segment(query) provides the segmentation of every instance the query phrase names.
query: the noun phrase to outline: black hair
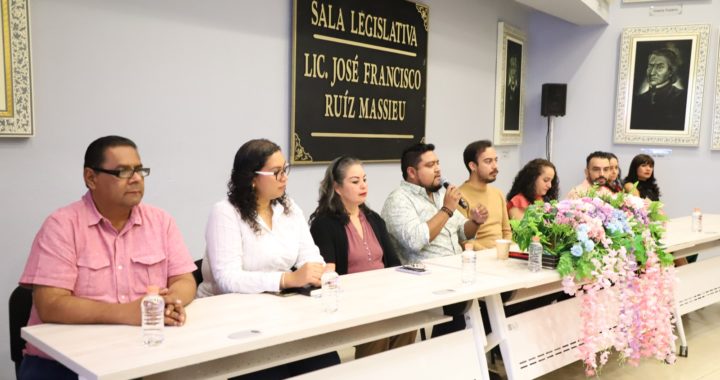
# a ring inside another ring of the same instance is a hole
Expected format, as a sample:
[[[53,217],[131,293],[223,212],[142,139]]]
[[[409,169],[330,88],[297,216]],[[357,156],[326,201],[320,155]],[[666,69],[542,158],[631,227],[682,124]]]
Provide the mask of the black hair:
[[[624,178],[625,183],[633,183],[638,182],[637,188],[641,197],[650,199],[654,201],[658,201],[661,194],[654,175],[655,174],[654,165],[655,165],[654,160],[651,156],[644,154],[639,154],[634,157],[628,170],[628,175]],[[644,164],[647,164],[653,167],[653,172],[649,178],[644,181],[640,181],[637,175],[637,169]]]
[[[543,197],[543,201],[547,202],[558,199],[559,185],[559,178],[555,167],[552,162],[541,158],[537,158],[530,161],[519,171],[514,180],[511,188],[506,197],[508,203],[516,194],[521,194],[532,204],[536,198],[535,187],[536,179],[540,176],[544,167],[548,167],[552,168],[555,174],[551,182],[551,187]]]
[[[339,196],[335,192],[334,185],[341,185],[347,176],[347,171],[350,166],[363,163],[355,157],[345,156],[340,156],[332,161],[327,168],[323,179],[320,184],[318,205],[314,212],[310,215],[309,220],[310,223],[319,216],[329,216],[337,219],[344,224],[348,224],[349,220],[347,211]],[[367,216],[370,210],[364,203],[359,206],[361,211]]]
[[[612,157],[606,152],[600,151],[596,151],[589,154],[586,159],[586,168],[589,167],[589,164],[592,158],[601,158],[608,159],[608,160]]]
[[[236,209],[240,214],[242,220],[249,224],[256,234],[260,232],[260,227],[257,222],[257,195],[252,184],[253,178],[257,175],[255,172],[261,170],[270,156],[276,152],[280,151],[280,147],[276,144],[266,139],[255,139],[247,142],[240,147],[235,156],[231,177],[228,183],[228,200]],[[285,194],[279,198],[271,200],[271,205],[279,203],[283,206],[285,215],[289,213],[289,202]]]
[[[478,156],[482,155],[486,149],[492,147],[492,143],[488,140],[480,140],[471,143],[467,145],[463,153],[463,157],[466,168],[470,173],[471,171],[469,163],[476,162]]]
[[[401,158],[401,168],[403,179],[407,180],[407,170],[410,166],[417,169],[417,166],[421,160],[421,156],[425,153],[429,151],[434,151],[435,147],[433,144],[417,143],[410,146],[403,150]]]
[[[612,188],[611,189],[613,192],[622,191],[623,183],[624,183],[622,179],[622,171],[620,167],[619,166],[619,160],[617,156],[613,153],[611,152],[606,152],[608,156],[609,160],[614,159],[618,161],[618,175],[616,179],[611,183],[609,184]]]
[[[138,149],[136,145],[131,139],[119,136],[112,135],[99,138],[93,141],[88,147],[85,153],[84,160],[84,168],[99,168],[103,164],[105,157],[105,151],[109,148],[121,146],[129,146],[136,150]]]

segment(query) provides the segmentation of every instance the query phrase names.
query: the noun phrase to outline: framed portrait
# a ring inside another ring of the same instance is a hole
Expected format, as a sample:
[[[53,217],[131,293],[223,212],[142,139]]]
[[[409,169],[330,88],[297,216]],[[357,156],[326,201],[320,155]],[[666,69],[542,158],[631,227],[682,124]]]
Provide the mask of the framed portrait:
[[[494,145],[519,145],[522,141],[524,118],[524,103],[526,72],[526,36],[524,32],[504,22],[498,22],[497,62],[496,67],[496,86],[494,140]]]
[[[710,25],[675,25],[671,26],[641,27],[625,28],[622,34],[620,46],[620,59],[618,67],[618,86],[616,100],[616,113],[614,133],[614,142],[620,144],[697,146],[699,142],[702,106],[710,30]]]
[[[720,150],[720,41],[719,39],[718,48],[718,57],[716,73],[716,78],[714,100],[714,106],[712,130],[711,150]]]
[[[0,19],[2,36],[0,43],[2,74],[0,78],[0,137],[29,137],[34,135],[32,108],[32,95],[29,36],[28,0],[0,0],[1,15]]]

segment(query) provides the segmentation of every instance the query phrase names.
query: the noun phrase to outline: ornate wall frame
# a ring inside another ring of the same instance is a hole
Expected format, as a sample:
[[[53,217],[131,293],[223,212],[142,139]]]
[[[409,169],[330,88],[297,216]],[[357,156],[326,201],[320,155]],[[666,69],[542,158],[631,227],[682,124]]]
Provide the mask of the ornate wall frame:
[[[34,135],[32,103],[32,87],[30,57],[28,4],[28,0],[0,0],[1,16],[0,60],[2,64],[2,75],[0,75],[0,137],[30,137]]]
[[[713,150],[720,150],[720,38],[718,44],[718,57],[716,73],[716,78],[714,100],[714,108],[712,129],[711,148]]]
[[[701,126],[702,106],[710,30],[710,25],[672,25],[668,26],[634,27],[624,29],[621,37],[614,135],[614,142],[620,144],[630,144],[698,146]],[[660,67],[663,61],[672,73],[664,82],[658,83],[663,76],[657,69],[650,67]],[[674,64],[677,68],[671,69]]]
[[[526,36],[523,31],[504,22],[498,22],[497,60],[496,69],[496,87],[494,141],[494,145],[519,145],[522,141],[524,118],[524,107],[526,72],[526,50]]]

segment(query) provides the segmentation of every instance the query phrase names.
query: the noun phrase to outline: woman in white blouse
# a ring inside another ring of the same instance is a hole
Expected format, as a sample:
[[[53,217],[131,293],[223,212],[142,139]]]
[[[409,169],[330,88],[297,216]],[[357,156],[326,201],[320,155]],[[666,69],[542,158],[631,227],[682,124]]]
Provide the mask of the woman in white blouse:
[[[198,289],[198,297],[229,293],[250,293],[275,292],[283,289],[308,285],[320,286],[320,278],[324,270],[324,261],[311,236],[302,211],[285,193],[288,180],[289,167],[279,147],[272,142],[264,139],[247,141],[237,152],[228,188],[228,198],[213,205],[206,228],[206,252],[202,266],[203,280]],[[290,272],[294,266],[298,270]]]
[[[206,228],[206,251],[202,267],[203,281],[198,287],[197,296],[202,297],[228,293],[251,293],[276,292],[283,289],[310,285],[319,286],[321,276],[326,267],[317,247],[314,242],[301,209],[285,193],[288,180],[289,167],[278,145],[268,140],[261,139],[249,141],[242,145],[236,154],[226,199],[214,204]],[[337,353],[327,354],[252,374],[251,378],[281,378],[293,376],[340,362]]]

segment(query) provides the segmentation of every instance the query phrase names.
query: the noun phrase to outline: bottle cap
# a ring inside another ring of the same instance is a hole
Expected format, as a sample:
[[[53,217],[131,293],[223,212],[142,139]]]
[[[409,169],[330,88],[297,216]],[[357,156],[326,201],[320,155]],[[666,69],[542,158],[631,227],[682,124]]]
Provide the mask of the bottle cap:
[[[699,208],[694,208],[694,210],[693,208],[694,212],[699,212],[702,210]]]
[[[339,275],[334,271],[325,271],[321,276],[321,281],[325,281],[328,279],[333,279],[339,277]]]
[[[540,240],[539,236],[533,236],[532,239],[533,242],[539,242]]]
[[[473,250],[473,244],[471,243],[465,243],[464,248],[466,251]]]
[[[155,295],[159,294],[159,287],[155,285],[151,285],[147,286],[147,294],[150,295]]]

